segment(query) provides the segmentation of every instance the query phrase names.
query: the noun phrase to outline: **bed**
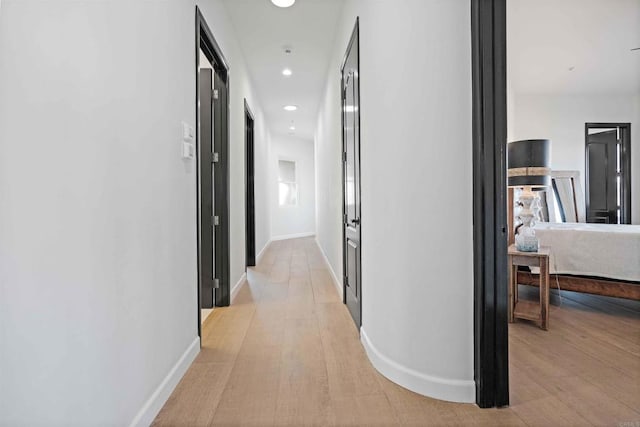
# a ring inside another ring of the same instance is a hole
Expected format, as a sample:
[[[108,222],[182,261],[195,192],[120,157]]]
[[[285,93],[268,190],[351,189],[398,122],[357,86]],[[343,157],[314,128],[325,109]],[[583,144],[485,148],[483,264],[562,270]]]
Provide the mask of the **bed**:
[[[536,226],[536,233],[542,246],[551,247],[550,265],[551,283],[565,290],[622,298],[640,301],[640,225],[596,224],[580,222],[584,217],[578,171],[560,171],[552,173],[553,187],[551,197],[543,193],[542,201],[543,211],[541,217],[548,219],[574,222],[539,222]],[[537,271],[520,270],[518,274],[518,284],[538,286],[538,278]],[[513,190],[509,189],[509,213],[510,223],[509,244],[514,241],[514,219],[513,215],[514,197]],[[567,184],[572,187],[571,191],[567,191]]]

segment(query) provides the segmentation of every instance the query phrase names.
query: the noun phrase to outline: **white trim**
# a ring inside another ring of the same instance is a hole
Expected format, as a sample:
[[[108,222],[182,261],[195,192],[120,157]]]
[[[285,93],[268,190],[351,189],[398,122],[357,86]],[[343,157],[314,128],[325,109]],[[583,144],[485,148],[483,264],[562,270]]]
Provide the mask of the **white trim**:
[[[272,242],[272,240],[269,240],[264,246],[261,251],[260,251],[256,257],[256,265],[259,264],[262,258],[266,252],[268,248]]]
[[[341,300],[343,299],[343,286],[341,282],[338,278],[329,261],[317,237],[316,237],[315,241],[320,250],[326,265],[330,272],[333,279],[334,284],[337,290]]]
[[[246,281],[247,277],[246,273],[245,274],[244,272],[238,281],[233,287],[231,290],[230,303],[233,303],[234,300],[240,290],[242,286]]]
[[[449,379],[431,376],[414,370],[400,364],[390,359],[379,351],[370,340],[363,327],[360,328],[361,341],[366,351],[368,357],[373,366],[384,376],[395,383],[414,392],[426,396],[442,400],[461,403],[475,403],[475,382],[472,380],[463,380]]]
[[[275,241],[285,240],[298,238],[315,236],[315,232],[303,232],[305,233],[300,233],[287,235],[273,236],[271,240],[272,242]]]
[[[161,409],[200,351],[200,337],[196,337],[160,384],[145,403],[129,425],[132,426],[150,426]]]
[[[245,271],[242,275],[238,281],[233,287],[231,291],[230,303],[233,303],[238,293],[241,289],[243,284],[247,282],[247,275]],[[272,240],[269,240],[260,252],[256,257],[256,265],[258,264],[266,252],[267,249],[272,242]]]

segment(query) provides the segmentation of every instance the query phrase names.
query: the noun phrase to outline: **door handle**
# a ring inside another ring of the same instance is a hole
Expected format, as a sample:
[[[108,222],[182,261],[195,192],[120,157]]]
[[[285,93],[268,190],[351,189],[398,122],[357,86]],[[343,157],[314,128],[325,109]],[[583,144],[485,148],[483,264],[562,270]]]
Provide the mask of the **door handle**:
[[[355,225],[359,225],[360,223],[360,219],[354,219],[350,221],[352,222],[351,223]]]

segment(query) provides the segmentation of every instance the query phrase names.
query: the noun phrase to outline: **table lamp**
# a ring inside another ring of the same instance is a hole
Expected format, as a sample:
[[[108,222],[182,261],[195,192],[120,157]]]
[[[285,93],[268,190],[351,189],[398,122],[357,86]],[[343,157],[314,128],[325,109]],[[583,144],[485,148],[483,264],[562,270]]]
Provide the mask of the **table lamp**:
[[[516,212],[516,218],[522,222],[516,233],[515,240],[516,250],[524,252],[538,252],[538,240],[535,235],[534,226],[540,210],[540,200],[538,192],[551,185],[550,153],[551,141],[547,139],[527,139],[508,143],[507,174],[509,187],[522,189],[517,204],[519,208]]]

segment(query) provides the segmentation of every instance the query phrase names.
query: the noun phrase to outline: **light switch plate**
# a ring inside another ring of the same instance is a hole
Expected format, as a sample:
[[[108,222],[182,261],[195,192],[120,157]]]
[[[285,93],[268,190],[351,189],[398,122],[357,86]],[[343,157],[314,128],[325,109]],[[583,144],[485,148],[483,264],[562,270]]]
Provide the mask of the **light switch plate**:
[[[187,123],[183,121],[182,124],[182,136],[184,141],[193,141],[194,137],[194,128]]]
[[[194,145],[188,142],[184,141],[182,144],[182,157],[185,159],[193,159],[195,156],[195,149]]]

